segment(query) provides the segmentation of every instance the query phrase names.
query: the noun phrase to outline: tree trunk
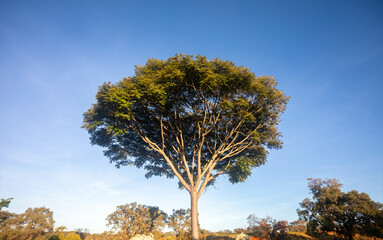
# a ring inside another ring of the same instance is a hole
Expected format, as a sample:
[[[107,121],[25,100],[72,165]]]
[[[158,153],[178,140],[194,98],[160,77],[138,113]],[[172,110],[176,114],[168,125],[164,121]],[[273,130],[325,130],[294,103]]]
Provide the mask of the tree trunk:
[[[190,191],[191,201],[191,215],[192,219],[191,224],[191,232],[192,240],[199,240],[199,234],[198,215],[198,199],[197,192],[193,190]]]

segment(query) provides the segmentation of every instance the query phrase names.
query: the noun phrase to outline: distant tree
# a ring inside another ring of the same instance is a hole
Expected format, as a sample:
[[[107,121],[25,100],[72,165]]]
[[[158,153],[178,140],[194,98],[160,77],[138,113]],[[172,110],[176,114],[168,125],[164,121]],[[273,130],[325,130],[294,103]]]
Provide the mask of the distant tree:
[[[121,237],[111,233],[112,232],[104,232],[100,234],[91,234],[86,236],[85,240],[121,240]]]
[[[0,204],[0,228],[1,230],[4,226],[4,221],[13,216],[13,214],[7,211],[3,211],[2,208],[8,208],[10,203],[13,198],[9,198],[7,199],[1,199]]]
[[[247,218],[249,226],[249,230],[251,231],[257,235],[259,235],[260,238],[272,240],[281,240],[286,239],[288,230],[288,222],[286,221],[278,221],[270,217],[262,218],[257,217],[253,214]]]
[[[0,222],[0,239],[3,240],[18,240],[23,239],[22,230],[22,222],[21,222],[18,214],[8,212],[4,211],[1,211],[1,216],[2,218]]]
[[[276,88],[277,84],[273,77],[264,76],[256,77],[247,67],[237,66],[231,62],[218,59],[209,60],[202,56],[177,55],[166,60],[149,59],[145,66],[136,66],[135,76],[125,78],[116,84],[106,83],[101,86],[96,96],[97,102],[84,115],[84,126],[91,136],[91,142],[106,148],[105,154],[117,167],[128,165],[143,167],[147,170],[146,177],[158,176],[177,177],[181,187],[190,192],[192,219],[192,239],[198,239],[198,200],[206,187],[213,184],[218,176],[226,174],[232,183],[243,182],[251,175],[251,170],[265,163],[268,154],[266,148],[273,149],[281,148],[282,144],[277,127],[289,98]]]
[[[165,226],[167,215],[157,207],[147,206],[134,203],[124,205],[118,206],[116,211],[111,214],[107,216],[107,225],[112,227],[113,230],[118,231],[122,235],[123,239],[129,239],[137,234],[145,234],[152,233],[160,229]]]
[[[54,226],[53,213],[52,211],[45,207],[42,207],[38,208],[28,208],[23,215],[19,215],[22,219],[23,231],[23,235],[25,235],[27,240],[31,239],[34,239],[35,237],[40,236],[53,231]]]
[[[301,219],[302,220],[297,220],[289,223],[289,227],[288,228],[290,232],[306,232],[307,224],[307,222],[306,221]]]
[[[176,234],[176,238],[180,240],[182,240],[190,238],[191,228],[191,211],[190,209],[184,210],[186,209],[182,209],[174,210],[173,208],[173,213],[169,216],[168,221],[168,226],[174,230]]]
[[[13,218],[15,215],[7,211],[3,211],[2,208],[8,208],[10,203],[13,198],[10,198],[6,199],[1,199],[0,202],[0,237],[6,226],[5,227],[6,222],[5,221],[10,218]]]
[[[342,185],[337,179],[308,179],[310,192],[314,195],[312,199],[306,198],[300,203],[301,209],[297,210],[299,216],[308,222],[307,227],[308,233],[314,235],[320,232],[334,232],[337,239],[347,239],[352,240],[357,233],[366,236],[383,238],[383,204],[372,201],[367,193],[359,193],[355,190],[345,193],[340,190]]]
[[[224,230],[220,230],[216,232],[215,231],[215,235],[218,235],[223,237],[229,235],[233,234],[233,231],[229,229],[222,229]]]
[[[49,209],[44,207],[38,208],[29,208],[22,214],[9,213],[9,214],[5,221],[1,221],[0,239],[5,240],[11,240],[15,239],[20,240],[28,240],[35,239],[49,233],[53,232],[53,224],[54,226],[53,213]]]
[[[241,228],[238,228],[234,229],[234,231],[235,234],[245,233],[246,231],[246,229]]]

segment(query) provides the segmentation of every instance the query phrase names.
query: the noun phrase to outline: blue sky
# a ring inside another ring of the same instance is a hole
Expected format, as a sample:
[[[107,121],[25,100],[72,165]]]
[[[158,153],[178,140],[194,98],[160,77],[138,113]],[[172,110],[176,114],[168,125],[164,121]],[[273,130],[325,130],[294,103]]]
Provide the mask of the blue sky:
[[[169,214],[173,209],[190,207],[187,191],[177,190],[177,181],[156,177],[146,180],[142,170],[130,167],[116,169],[103,154],[101,148],[90,145],[88,133],[82,128],[82,115],[92,104],[99,85],[107,81],[115,82],[134,73],[134,65],[144,64],[149,57],[165,59],[177,53],[196,54],[228,60],[250,68],[256,75],[272,75],[279,81],[279,86],[291,99],[279,128],[283,134],[284,148],[277,151],[271,151],[266,165],[254,170],[252,175],[245,183],[231,185],[224,176],[199,199],[200,226],[210,230],[231,229],[247,226],[246,219],[251,213],[264,218],[268,215],[281,220],[296,220],[299,202],[308,197],[307,178],[336,178],[343,182],[345,191],[355,190],[368,193],[374,201],[383,202],[383,151],[382,142],[383,102],[382,97],[383,77],[383,5],[381,1],[246,1],[242,0],[198,1],[22,1],[0,0],[0,198],[14,198],[8,210],[19,213],[30,207],[46,206],[53,211],[57,226],[64,225],[69,229],[88,228],[92,233],[107,230],[105,219],[119,205],[132,202],[158,206]]]

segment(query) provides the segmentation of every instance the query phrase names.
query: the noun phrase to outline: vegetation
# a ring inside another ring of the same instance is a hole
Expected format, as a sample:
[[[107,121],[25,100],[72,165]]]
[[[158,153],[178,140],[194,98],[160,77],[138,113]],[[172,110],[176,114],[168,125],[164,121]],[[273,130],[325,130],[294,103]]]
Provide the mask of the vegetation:
[[[190,209],[184,210],[186,209],[182,209],[174,210],[173,208],[173,212],[168,219],[168,226],[173,229],[176,235],[177,240],[181,240],[190,238],[191,228],[191,211]]]
[[[66,226],[61,226],[54,229],[53,213],[49,209],[44,207],[38,208],[29,208],[22,214],[17,214],[4,211],[0,211],[2,218],[0,222],[0,240],[121,240],[125,239],[138,240],[190,240],[191,237],[190,232],[191,224],[190,209],[183,209],[173,210],[173,212],[167,219],[167,214],[162,211],[157,207],[147,206],[134,203],[118,206],[116,211],[110,214],[107,218],[108,225],[113,226],[113,231],[96,234],[90,234],[87,229],[77,229],[74,231],[66,231]],[[335,240],[349,237],[333,231],[323,231],[319,225],[313,235],[311,223],[302,219],[288,223],[287,221],[279,221],[269,217],[263,218],[257,217],[253,214],[248,217],[248,229],[238,228],[233,230],[223,230],[216,232],[212,232],[201,229],[200,235],[203,240],[303,240]],[[382,239],[373,235],[377,229],[382,229],[382,224],[381,219],[375,217],[375,222],[369,224],[367,228],[362,228],[361,232],[353,234],[351,239],[360,240],[373,240]],[[325,187],[332,186],[340,186],[339,182],[335,179],[327,180],[316,179],[311,181],[309,185]],[[175,231],[165,233],[161,231],[165,225]],[[351,214],[350,210],[346,209],[342,216],[346,219]],[[322,214],[322,219],[329,219],[327,213]],[[357,216],[366,219],[372,219],[369,217],[364,217],[360,214]],[[326,204],[332,202],[326,200]],[[373,203],[376,205],[382,205],[378,203]],[[337,208],[343,205],[336,205]],[[342,212],[346,208],[341,208]],[[351,207],[352,203],[347,204]],[[9,205],[10,201],[6,204]]]
[[[177,177],[181,187],[187,189],[191,196],[192,238],[198,240],[198,200],[207,185],[213,185],[218,176],[226,174],[233,183],[245,181],[251,173],[251,169],[265,163],[267,154],[266,148],[277,149],[281,147],[280,134],[277,129],[281,113],[284,111],[289,98],[276,88],[276,81],[271,77],[262,76],[257,77],[247,68],[235,65],[231,62],[218,59],[209,60],[202,56],[177,55],[166,60],[149,59],[145,66],[136,66],[134,76],[125,78],[116,84],[106,83],[101,86],[96,96],[97,102],[84,115],[84,126],[91,136],[91,143],[105,147],[105,154],[117,167],[128,165],[143,167],[147,170],[146,177],[157,176]]]
[[[157,207],[147,206],[134,203],[118,206],[116,211],[109,215],[107,218],[108,225],[113,227],[111,228],[121,235],[122,239],[127,240],[134,236],[138,234],[146,234],[161,230],[165,226],[167,215]]]
[[[313,196],[312,199],[306,198],[300,203],[301,209],[297,210],[300,217],[308,222],[307,229],[310,234],[315,236],[322,232],[333,233],[337,239],[353,239],[355,234],[383,238],[383,204],[372,201],[367,193],[359,193],[354,190],[347,193],[341,191],[341,185],[337,179],[329,179],[325,180],[319,179],[309,179],[309,189]]]
[[[1,199],[0,202],[0,212],[4,207],[8,208],[10,203],[13,198],[10,198],[6,199]]]
[[[249,226],[249,232],[253,235],[258,236],[263,239],[272,240],[277,240],[286,239],[288,230],[288,222],[286,221],[278,221],[270,217],[262,218],[257,217],[253,214],[254,215],[251,215],[247,218]]]
[[[383,237],[383,204],[372,201],[369,195],[354,190],[346,193],[341,191],[341,185],[337,179],[309,179],[309,189],[313,196],[302,201],[297,211],[300,219],[291,223],[276,220],[270,217],[261,218],[254,215],[248,216],[248,229],[222,230],[214,233],[198,228],[198,200],[205,188],[214,184],[218,176],[226,174],[232,183],[243,182],[251,175],[251,169],[266,163],[267,149],[280,148],[282,145],[277,127],[288,100],[281,90],[276,89],[276,81],[271,77],[257,77],[247,69],[219,59],[208,60],[201,56],[177,55],[166,60],[149,59],[145,66],[137,66],[135,76],[126,78],[115,84],[106,83],[101,86],[96,96],[98,102],[84,114],[84,126],[91,135],[91,142],[106,148],[105,155],[118,166],[132,165],[146,169],[146,177],[157,176],[177,177],[181,188],[186,189],[191,195],[191,209],[177,209],[169,216],[157,207],[132,203],[118,206],[116,211],[107,216],[106,220],[112,231],[99,234],[91,234],[85,228],[67,232],[65,226],[54,228],[53,212],[44,207],[27,209],[24,213],[18,214],[2,210],[9,207],[12,198],[0,200],[0,240],[126,240],[130,239],[183,240],[197,239],[214,240],[306,240],[310,239],[327,240],[349,239],[370,240]],[[173,232],[163,233],[164,226],[172,228]]]
[[[5,211],[0,211],[1,220],[0,223],[0,239],[15,240],[25,239],[26,240],[36,239],[43,236],[53,232],[53,224],[54,226],[53,213],[49,209],[44,207],[38,208],[29,208],[22,214],[18,214]],[[8,199],[6,205],[7,207],[9,204],[11,199]]]

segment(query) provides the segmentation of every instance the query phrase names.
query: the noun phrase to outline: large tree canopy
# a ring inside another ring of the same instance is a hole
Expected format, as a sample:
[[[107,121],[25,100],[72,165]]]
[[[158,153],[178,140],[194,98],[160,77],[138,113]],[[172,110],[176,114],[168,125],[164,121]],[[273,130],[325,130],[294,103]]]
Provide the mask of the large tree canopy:
[[[305,198],[300,204],[301,208],[297,210],[300,217],[308,222],[307,228],[308,232],[314,235],[320,232],[334,232],[337,239],[353,239],[355,234],[358,234],[375,237],[383,238],[383,204],[372,201],[368,194],[364,193],[359,193],[354,190],[346,193],[341,191],[341,185],[337,179],[309,179],[309,186],[310,190],[313,195],[312,199]]]
[[[101,86],[96,96],[97,102],[84,115],[84,126],[90,134],[92,143],[106,148],[105,155],[118,166],[131,165],[147,169],[146,177],[158,176],[177,177],[181,186],[188,190],[194,198],[198,199],[207,185],[212,184],[219,175],[227,174],[232,183],[245,181],[251,173],[251,169],[265,163],[267,154],[266,148],[281,148],[280,134],[277,129],[277,125],[280,120],[280,115],[285,109],[288,99],[281,90],[276,89],[276,82],[273,77],[264,76],[256,77],[248,68],[237,66],[233,62],[216,59],[210,60],[202,56],[177,55],[166,60],[149,59],[144,66],[136,66],[134,76],[125,78],[116,84],[106,83]]]

